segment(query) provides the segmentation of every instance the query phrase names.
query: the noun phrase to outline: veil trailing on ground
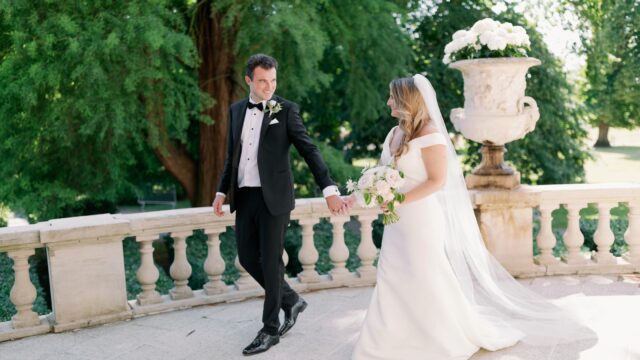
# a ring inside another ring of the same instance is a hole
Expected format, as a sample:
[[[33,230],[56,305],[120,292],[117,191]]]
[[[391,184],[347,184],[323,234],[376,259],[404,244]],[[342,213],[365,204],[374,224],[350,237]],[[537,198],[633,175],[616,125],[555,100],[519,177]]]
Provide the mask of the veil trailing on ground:
[[[593,338],[594,332],[582,325],[577,315],[569,309],[557,305],[525,287],[513,278],[489,252],[485,247],[455,150],[448,133],[437,102],[436,93],[428,79],[422,75],[418,74],[412,77],[426,104],[430,118],[444,136],[447,143],[448,170],[446,182],[442,190],[435,194],[444,212],[447,226],[446,254],[453,269],[457,280],[465,296],[482,317],[497,325],[509,326],[522,331],[525,335],[523,342],[535,345],[549,345]]]

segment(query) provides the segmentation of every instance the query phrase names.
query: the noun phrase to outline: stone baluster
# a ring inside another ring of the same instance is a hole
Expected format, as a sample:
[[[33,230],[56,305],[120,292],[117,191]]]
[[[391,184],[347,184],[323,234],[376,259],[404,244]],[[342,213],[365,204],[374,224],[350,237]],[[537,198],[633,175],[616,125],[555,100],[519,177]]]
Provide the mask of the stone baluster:
[[[377,249],[373,243],[372,228],[372,222],[377,219],[377,215],[362,215],[358,217],[361,227],[361,240],[356,253],[361,261],[361,266],[357,269],[357,273],[362,279],[374,280],[376,276],[376,268],[373,264],[377,253]]]
[[[566,205],[568,212],[568,225],[564,235],[564,242],[567,248],[568,252],[564,258],[565,262],[570,265],[581,265],[585,264],[589,261],[581,254],[581,247],[584,242],[584,237],[580,230],[579,219],[579,211],[587,205],[583,203],[570,203]]]
[[[225,262],[221,255],[220,246],[220,234],[224,232],[226,228],[207,228],[203,230],[207,237],[207,241],[208,251],[206,259],[203,266],[208,278],[208,282],[203,287],[204,294],[209,295],[213,295],[223,293],[228,289],[222,279],[222,275],[225,269]]]
[[[13,286],[10,292],[10,299],[18,312],[12,318],[12,325],[14,329],[24,328],[38,325],[41,323],[37,314],[32,310],[33,304],[37,295],[36,288],[32,283],[29,274],[29,270],[30,266],[28,261],[29,257],[35,254],[34,249],[25,249],[23,250],[9,251],[8,255],[13,261],[13,267],[15,274],[15,278]]]
[[[625,256],[628,261],[636,265],[640,268],[640,200],[635,201],[630,201],[628,204],[629,209],[628,216],[628,227],[625,233],[624,238],[629,248],[627,255]]]
[[[184,232],[171,233],[171,235],[174,240],[174,260],[170,268],[170,274],[174,282],[174,287],[170,291],[170,295],[173,300],[186,299],[194,296],[192,290],[188,285],[188,280],[192,272],[192,268],[187,259],[186,250],[187,245],[186,242],[187,237],[192,236],[192,231]]]
[[[346,267],[346,262],[349,256],[349,251],[345,243],[344,234],[344,224],[349,220],[349,216],[334,216],[329,219],[333,226],[333,238],[332,245],[329,250],[329,254],[333,267],[329,273],[332,280],[340,281],[348,277],[349,273]]]
[[[318,221],[314,218],[299,219],[299,222],[302,228],[302,245],[298,255],[298,257],[303,269],[298,275],[299,280],[304,283],[312,283],[321,281],[319,275],[315,269],[316,264],[319,258],[318,252],[314,244],[314,238],[313,227]]]
[[[254,289],[260,287],[260,286],[242,266],[240,262],[238,257],[236,255],[235,265],[239,272],[240,276],[235,282],[235,286],[237,290],[247,290]]]
[[[150,235],[141,235],[136,237],[136,240],[139,244],[139,249],[141,257],[141,263],[139,268],[136,273],[136,277],[142,288],[142,292],[137,295],[137,305],[148,305],[162,302],[162,299],[160,295],[156,290],[156,283],[159,277],[159,272],[154,262],[153,255],[153,241],[160,237],[156,234],[152,234]]]
[[[616,259],[610,251],[611,246],[614,242],[614,235],[611,229],[610,222],[610,209],[617,205],[616,203],[604,202],[597,203],[598,209],[598,223],[596,231],[594,234],[594,241],[598,248],[597,252],[594,256],[595,261],[600,264],[616,264]]]
[[[540,229],[536,239],[540,254],[536,260],[536,263],[540,265],[549,265],[558,263],[559,260],[553,256],[553,248],[556,243],[556,239],[553,233],[552,226],[552,211],[557,208],[557,204],[541,204],[539,208],[540,210]]]

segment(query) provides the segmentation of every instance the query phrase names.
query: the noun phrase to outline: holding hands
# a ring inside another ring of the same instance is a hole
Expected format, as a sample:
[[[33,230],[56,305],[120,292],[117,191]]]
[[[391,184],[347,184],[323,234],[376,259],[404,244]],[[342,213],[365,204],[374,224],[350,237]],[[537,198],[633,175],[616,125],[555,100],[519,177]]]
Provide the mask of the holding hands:
[[[325,198],[328,207],[332,215],[348,215],[350,209],[353,206],[346,202],[345,199],[337,195],[332,195]]]

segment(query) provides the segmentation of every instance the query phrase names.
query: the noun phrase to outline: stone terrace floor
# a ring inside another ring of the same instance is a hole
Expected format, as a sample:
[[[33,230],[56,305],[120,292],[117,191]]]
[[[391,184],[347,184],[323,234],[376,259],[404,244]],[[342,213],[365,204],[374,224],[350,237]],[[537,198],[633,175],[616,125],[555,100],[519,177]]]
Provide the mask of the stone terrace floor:
[[[200,307],[139,318],[134,320],[64,333],[43,335],[0,344],[0,360],[107,359],[211,359],[221,360],[244,359],[240,352],[253,338],[260,325],[262,299],[252,299],[241,302]],[[597,334],[597,339],[574,344],[543,348],[518,345],[498,352],[478,351],[472,360],[571,360],[575,359],[618,360],[640,359],[640,275],[592,275],[547,277],[519,280],[524,284],[551,299],[571,294],[580,294],[576,301],[580,308],[590,314],[589,325]],[[282,360],[349,359],[368,305],[372,287],[362,288],[344,288],[307,293],[304,297],[310,305],[300,317],[298,323],[277,345],[267,352],[249,358],[257,360],[277,359]]]

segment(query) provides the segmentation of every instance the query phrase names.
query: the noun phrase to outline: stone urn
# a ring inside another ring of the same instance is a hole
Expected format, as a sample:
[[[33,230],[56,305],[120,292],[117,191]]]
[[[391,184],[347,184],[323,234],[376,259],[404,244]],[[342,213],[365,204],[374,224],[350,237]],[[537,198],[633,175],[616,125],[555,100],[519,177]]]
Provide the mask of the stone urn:
[[[450,118],[455,128],[467,138],[482,144],[482,163],[466,176],[467,187],[472,188],[501,188],[512,189],[520,185],[520,174],[504,162],[505,144],[523,137],[534,129],[539,116],[538,108],[535,99],[525,96],[526,76],[529,68],[541,64],[540,60],[533,58],[485,58],[457,61],[450,64],[450,67],[461,71],[464,79],[464,107],[451,110]]]

